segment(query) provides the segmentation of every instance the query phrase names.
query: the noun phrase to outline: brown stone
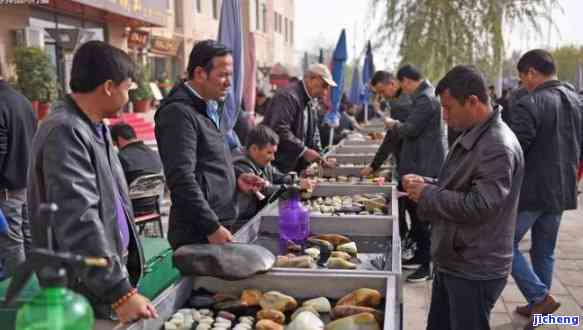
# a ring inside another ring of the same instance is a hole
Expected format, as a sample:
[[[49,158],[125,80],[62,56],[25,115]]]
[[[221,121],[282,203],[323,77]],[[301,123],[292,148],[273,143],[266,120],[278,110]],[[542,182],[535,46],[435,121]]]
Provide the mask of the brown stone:
[[[258,330],[284,330],[284,328],[282,325],[272,321],[272,320],[265,319],[258,322],[257,323],[255,329]]]
[[[285,315],[281,312],[277,310],[271,309],[266,309],[259,311],[256,316],[258,320],[265,320],[263,319],[271,320],[279,324],[284,324],[285,322]]]
[[[361,288],[356,290],[349,294],[343,297],[338,301],[337,306],[342,305],[348,305],[370,307],[375,307],[379,305],[381,300],[381,295],[379,291],[372,289],[365,288]]]
[[[248,306],[258,306],[263,294],[262,293],[261,291],[252,289],[247,289],[242,292],[241,297],[240,299],[242,304]]]

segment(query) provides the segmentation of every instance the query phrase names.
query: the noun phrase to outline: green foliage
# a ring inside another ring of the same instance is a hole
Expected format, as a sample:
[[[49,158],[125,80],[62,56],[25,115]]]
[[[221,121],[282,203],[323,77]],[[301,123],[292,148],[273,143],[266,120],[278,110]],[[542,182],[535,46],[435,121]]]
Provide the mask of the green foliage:
[[[577,64],[583,64],[583,47],[569,46],[564,46],[551,51],[557,65],[558,77],[560,80],[567,81],[571,82],[572,84],[576,84]]]
[[[149,66],[145,65],[138,68],[139,70],[136,79],[135,83],[137,84],[137,88],[130,91],[130,97],[131,101],[135,102],[136,101],[149,100],[153,99],[153,93],[150,87],[151,77],[151,71]]]
[[[56,71],[54,67],[51,63],[49,57],[42,49],[34,47],[21,47],[14,50],[14,63],[16,67],[16,72],[17,78],[15,86],[18,89],[31,101],[36,101],[47,102],[58,98],[58,86],[56,76]]]
[[[504,44],[503,25],[525,24],[540,32],[539,22],[541,18],[548,22],[552,21],[549,8],[558,5],[558,0],[476,0],[472,1],[462,0],[373,0],[372,15],[381,15],[381,22],[376,31],[378,37],[375,46],[392,46],[399,44],[402,63],[411,63],[421,68],[429,79],[439,79],[453,66],[459,64],[477,64],[490,77],[496,77],[502,68],[504,53]]]

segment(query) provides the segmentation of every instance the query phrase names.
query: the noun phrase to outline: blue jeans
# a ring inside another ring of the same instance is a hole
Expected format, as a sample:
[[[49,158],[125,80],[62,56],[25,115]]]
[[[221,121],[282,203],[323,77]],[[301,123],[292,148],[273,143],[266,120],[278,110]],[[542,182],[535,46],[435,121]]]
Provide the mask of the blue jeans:
[[[555,259],[554,254],[562,213],[547,213],[540,211],[524,211],[518,213],[513,251],[514,255],[512,267],[512,275],[518,287],[527,300],[530,305],[541,302],[548,294],[551,287]],[[531,238],[532,244],[530,252],[532,267],[519,250],[519,243],[530,228],[531,232]]]

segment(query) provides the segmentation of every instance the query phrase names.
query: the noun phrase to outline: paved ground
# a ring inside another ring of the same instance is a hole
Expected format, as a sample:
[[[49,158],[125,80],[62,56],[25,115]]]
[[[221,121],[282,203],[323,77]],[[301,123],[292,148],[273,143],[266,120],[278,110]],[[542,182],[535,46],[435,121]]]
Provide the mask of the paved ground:
[[[583,198],[579,197],[579,210],[566,212],[563,217],[559,235],[553,284],[551,291],[561,302],[563,306],[554,314],[561,315],[578,315],[583,316]],[[431,282],[411,284],[404,283],[404,330],[418,330],[425,329],[431,294]],[[511,277],[493,311],[491,319],[491,328],[498,330],[507,330],[522,329],[528,320],[514,312],[516,306],[525,304],[525,300]],[[528,240],[522,241],[521,250],[528,251],[530,247],[530,235],[527,234]],[[541,327],[541,329],[574,329],[571,327]]]

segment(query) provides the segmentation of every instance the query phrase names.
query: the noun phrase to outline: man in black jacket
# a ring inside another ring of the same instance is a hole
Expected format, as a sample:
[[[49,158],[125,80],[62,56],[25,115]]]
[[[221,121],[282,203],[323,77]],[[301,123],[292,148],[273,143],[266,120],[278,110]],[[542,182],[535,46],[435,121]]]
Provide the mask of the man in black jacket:
[[[56,105],[51,113],[40,126],[34,139],[32,159],[28,182],[28,199],[34,246],[46,248],[48,243],[47,229],[49,217],[40,211],[44,203],[56,203],[59,208],[54,217],[52,228],[53,247],[58,251],[106,258],[110,262],[107,268],[97,268],[81,273],[79,277],[69,282],[73,289],[89,299],[98,318],[117,318],[124,323],[144,318],[156,318],[157,314],[153,305],[144,297],[137,293],[136,287],[144,264],[142,248],[135,227],[124,174],[112,144],[109,131],[102,119],[115,116],[127,102],[135,66],[128,55],[121,50],[99,41],[91,41],[79,47],[73,59],[70,84],[72,93]]]
[[[176,86],[163,101],[155,117],[156,126],[155,133],[172,202],[170,213],[168,238],[172,247],[176,249],[183,245],[201,243],[222,244],[232,240],[232,233],[226,228],[237,220],[237,207],[236,192],[237,188],[244,192],[255,191],[262,188],[263,179],[251,174],[245,174],[236,179],[232,163],[231,153],[225,141],[226,128],[220,121],[221,115],[218,101],[223,101],[230,85],[233,71],[233,59],[230,50],[223,45],[210,39],[196,43],[191,52],[187,70],[188,80]]]
[[[8,226],[8,231],[0,234],[0,268],[8,275],[12,274],[18,265],[25,261],[27,251],[31,245],[30,226],[26,211],[26,180],[32,144],[32,139],[37,127],[37,121],[30,102],[22,95],[9,86],[8,82],[3,79],[1,63],[0,64],[0,208],[6,218]]]
[[[262,200],[257,194],[238,192],[239,212],[239,219],[247,220],[251,218],[264,207],[272,195],[278,191],[282,185],[292,183],[291,175],[282,173],[270,164],[275,158],[279,142],[279,138],[277,134],[267,126],[260,125],[251,130],[248,136],[245,155],[241,156],[234,160],[235,172],[237,177],[245,173],[253,173],[270,183],[264,189],[260,191]],[[312,181],[308,179],[301,179],[300,184],[303,189],[310,189],[313,185]]]
[[[330,87],[336,86],[331,74],[327,67],[321,64],[312,64],[304,75],[304,79],[293,83],[283,89],[278,90],[268,103],[263,123],[274,130],[279,135],[280,141],[279,149],[273,164],[284,173],[295,171],[299,172],[304,169],[311,163],[317,161],[322,161],[324,166],[332,166],[326,160],[322,160],[320,155],[321,147],[318,125],[318,98],[326,96]]]
[[[551,54],[544,50],[537,49],[525,53],[518,62],[517,67],[522,84],[530,93],[519,100],[511,109],[510,126],[518,138],[525,155],[526,169],[520,199],[515,236],[512,274],[519,288],[527,300],[528,305],[517,308],[517,312],[525,316],[553,313],[560,305],[549,293],[553,276],[554,254],[561,218],[563,211],[577,208],[577,188],[576,184],[577,170],[583,147],[583,105],[581,99],[572,89],[556,79],[556,66]],[[532,244],[530,253],[532,266],[529,265],[519,249],[519,243],[530,229],[532,237]],[[532,327],[532,320],[527,327]]]
[[[405,175],[403,185],[411,199],[418,202],[418,215],[424,221],[430,221],[432,226],[431,254],[435,267],[435,274],[427,330],[489,329],[490,313],[505,286],[512,265],[512,249],[515,219],[524,171],[524,159],[518,139],[501,119],[501,108],[492,109],[483,75],[472,66],[456,66],[438,84],[436,92],[440,95],[445,119],[449,126],[464,131],[453,146],[437,180],[428,179],[416,174]]]
[[[397,169],[400,177],[411,173],[415,173],[427,177],[436,178],[445,159],[446,149],[445,137],[440,104],[433,91],[433,87],[425,80],[417,69],[410,65],[405,65],[397,72],[397,78],[403,92],[411,96],[411,111],[406,120],[402,122],[395,119],[386,119],[385,124],[388,130],[393,132],[399,136],[402,142]],[[416,210],[417,206],[413,200],[405,199],[405,207],[411,218],[411,237],[418,247],[412,259],[403,262],[403,269],[417,269],[417,271],[408,277],[408,281],[414,282],[427,280],[430,276],[430,223],[419,221]]]

